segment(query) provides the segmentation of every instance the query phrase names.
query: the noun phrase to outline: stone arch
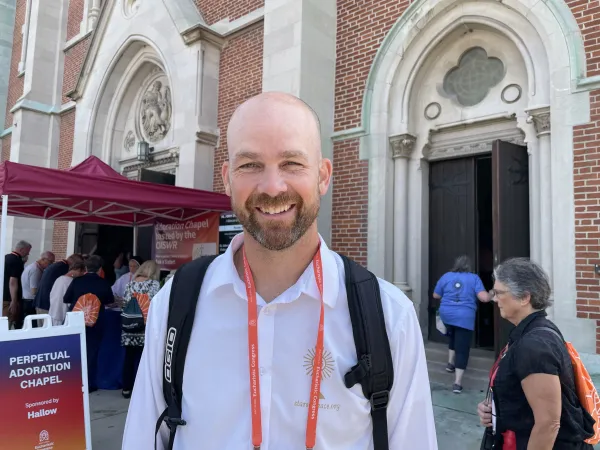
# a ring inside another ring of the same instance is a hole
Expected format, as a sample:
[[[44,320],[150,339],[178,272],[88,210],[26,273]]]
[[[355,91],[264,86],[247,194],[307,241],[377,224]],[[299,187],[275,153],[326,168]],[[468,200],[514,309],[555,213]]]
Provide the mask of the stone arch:
[[[127,117],[140,101],[140,96],[147,87],[149,80],[156,79],[157,75],[167,80],[168,87],[171,93],[169,101],[173,102],[175,97],[173,90],[178,88],[171,83],[170,72],[165,60],[157,46],[145,36],[135,35],[129,37],[118,50],[107,69],[100,84],[100,88],[94,100],[90,121],[86,145],[86,155],[95,155],[117,168],[119,156],[117,141],[124,141],[126,130],[120,129],[127,120]],[[171,126],[164,139],[158,144],[157,150],[172,143],[174,131]],[[143,137],[137,122],[134,130],[136,142]],[[171,103],[171,110],[177,106]]]
[[[476,1],[435,0],[417,0],[410,5],[385,37],[373,61],[366,83],[361,112],[361,124],[366,135],[371,133],[373,120],[377,118],[378,107],[383,101],[382,97],[388,97],[385,87],[389,79],[393,77],[403,58],[404,53],[427,25],[437,20],[450,10],[459,10],[459,16],[467,18]],[[485,8],[496,8],[504,6],[513,12],[512,17],[519,17],[527,21],[546,44],[547,49],[556,52],[558,64],[548,69],[567,68],[569,74],[564,74],[571,88],[585,76],[586,66],[585,50],[579,27],[568,6],[563,0],[550,0],[546,2],[534,2],[527,0],[506,0],[500,4],[493,2],[479,2]],[[511,31],[511,26],[500,22],[490,14],[483,11],[483,15],[476,14],[480,19],[493,21],[511,35],[519,40],[519,35]],[[452,30],[443,30],[441,34],[447,34]],[[367,149],[363,149],[362,153],[366,155]]]
[[[394,282],[394,265],[402,265],[405,269],[415,305],[422,313],[426,307],[428,285],[423,280],[428,272],[427,196],[428,170],[427,155],[422,154],[429,138],[426,133],[417,133],[410,119],[410,102],[419,72],[434,50],[444,43],[444,39],[459,28],[472,23],[493,30],[508,38],[519,51],[527,74],[527,87],[522,90],[527,104],[513,117],[532,155],[542,155],[547,160],[536,163],[534,184],[540,181],[540,170],[544,170],[548,185],[535,188],[539,199],[542,188],[546,187],[549,197],[537,202],[551,209],[553,224],[544,228],[550,247],[560,249],[544,256],[554,283],[556,298],[570,298],[575,292],[575,243],[560,241],[561,236],[574,236],[573,177],[573,125],[589,122],[589,94],[577,88],[585,73],[585,54],[578,26],[567,5],[561,0],[534,3],[527,0],[507,0],[503,2],[420,0],[410,6],[386,37],[375,59],[369,75],[363,101],[360,158],[369,160],[368,237],[368,268],[378,275]],[[573,302],[556,305],[561,320],[576,320],[576,308]],[[408,156],[400,171],[392,158],[392,152]],[[399,188],[399,172],[411,181],[410,187]],[[590,321],[581,336],[593,335],[595,328]],[[542,111],[547,122],[543,124],[530,117]],[[406,234],[403,244],[398,246],[399,228]],[[542,148],[541,134],[549,134],[551,127],[553,137],[545,140]],[[580,345],[592,349],[583,339]],[[539,126],[546,126],[547,130],[541,133]],[[457,121],[465,126],[470,120]]]

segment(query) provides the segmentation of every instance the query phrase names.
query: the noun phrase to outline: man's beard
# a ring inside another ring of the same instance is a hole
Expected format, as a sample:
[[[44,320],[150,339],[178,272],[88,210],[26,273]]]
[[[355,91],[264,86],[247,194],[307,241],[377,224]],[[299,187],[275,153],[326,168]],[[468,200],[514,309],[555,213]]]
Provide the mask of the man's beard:
[[[317,190],[315,203],[306,204],[297,193],[285,193],[273,198],[266,194],[259,194],[250,196],[243,206],[238,205],[232,197],[232,208],[238,219],[246,231],[263,247],[272,251],[279,251],[287,249],[296,243],[307,231],[317,218],[320,207],[320,197]],[[296,216],[290,226],[276,219],[266,221],[261,225],[257,217],[257,206],[266,209],[293,204]]]

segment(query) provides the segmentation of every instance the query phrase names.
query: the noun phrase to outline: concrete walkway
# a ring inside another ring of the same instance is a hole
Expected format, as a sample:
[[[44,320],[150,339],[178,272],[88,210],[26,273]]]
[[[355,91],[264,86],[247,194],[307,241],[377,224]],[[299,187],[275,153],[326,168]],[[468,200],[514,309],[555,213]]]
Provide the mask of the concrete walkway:
[[[480,389],[471,389],[465,388],[460,395],[452,393],[449,387],[453,379],[453,375],[448,375],[449,385],[436,382],[431,383],[438,444],[440,450],[479,450],[483,429],[479,424],[476,411],[477,405],[485,396],[485,392]],[[90,395],[92,435],[93,450],[120,450],[125,421],[129,402],[122,397],[120,391],[98,391]],[[600,375],[593,377],[596,386],[600,386]],[[594,448],[600,450],[600,444]],[[147,425],[154,428],[154,424]]]
[[[438,441],[440,450],[478,450],[483,428],[478,425],[478,419],[476,415],[476,406],[484,394],[479,391],[465,391],[459,395],[454,394],[441,384],[432,384],[432,391]],[[119,391],[98,391],[90,395],[91,404],[92,434],[93,450],[121,450],[121,442],[129,401],[122,398]],[[155,424],[148,424],[153,428]]]

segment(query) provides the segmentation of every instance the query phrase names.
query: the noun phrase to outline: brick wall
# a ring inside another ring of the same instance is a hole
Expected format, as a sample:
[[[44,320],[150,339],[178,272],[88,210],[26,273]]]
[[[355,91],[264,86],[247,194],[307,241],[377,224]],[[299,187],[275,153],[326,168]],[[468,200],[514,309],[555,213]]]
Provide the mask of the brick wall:
[[[593,266],[600,263],[600,95],[600,91],[592,91],[590,95],[590,103],[591,122],[574,130],[575,229],[577,294],[577,317],[596,320],[596,352],[600,354],[600,278],[594,273]],[[587,76],[600,76],[600,24],[597,20],[600,16],[600,1],[575,0],[567,2],[579,26],[584,42],[587,66]]]
[[[2,140],[2,144],[1,163],[10,159],[11,139],[11,135],[6,135]]]
[[[196,0],[196,3],[205,20],[209,25],[227,18],[231,21],[240,18],[261,7],[264,6],[264,0]]]
[[[593,271],[594,264],[600,264],[600,144],[598,140],[600,132],[600,91],[593,91],[591,95],[591,122],[587,125],[576,127],[574,131],[574,167],[575,223],[577,287],[577,318],[595,319],[597,323],[597,337],[596,341],[597,353],[600,353],[600,279]]]
[[[600,1],[596,0],[568,0],[566,1],[579,25],[584,42],[586,52],[587,68],[587,76],[600,75],[600,25],[598,21],[600,14]]]
[[[58,157],[58,169],[67,169],[71,167],[73,147],[75,122],[75,109],[72,109],[61,115],[59,152]],[[52,250],[59,259],[66,256],[68,237],[68,222],[56,221],[54,223],[52,246]]]
[[[335,101],[335,131],[345,130],[361,125],[360,117],[365,84],[375,56],[383,40],[393,25],[409,5],[409,1],[387,0],[365,0],[358,2],[354,0],[337,0],[337,46]]]
[[[9,112],[17,101],[23,94],[23,77],[18,77],[18,66],[21,58],[22,40],[22,34],[21,32],[25,17],[26,9],[26,0],[17,0],[16,4],[15,19],[12,54],[7,99],[7,108],[4,128],[9,128],[13,123],[12,113]]]
[[[332,200],[333,206],[332,217],[332,249],[343,253],[365,266],[367,262],[367,243],[368,213],[368,162],[359,160],[359,139],[334,143],[333,155],[333,183]]]
[[[218,117],[218,125],[220,132],[219,145],[215,152],[213,190],[220,192],[224,191],[221,175],[221,167],[227,156],[227,146],[226,135],[227,125],[232,114],[237,107],[247,99],[262,92],[263,44],[263,25],[261,24],[229,40],[221,53],[219,74]]]
[[[366,81],[376,54],[384,38],[409,4],[408,0],[365,0],[358,2],[351,0],[337,0],[337,23],[335,105],[334,131],[347,130],[361,125],[361,112]],[[332,237],[332,248],[345,253],[366,265],[367,256],[368,200],[368,162],[359,160],[358,139],[335,143],[334,148],[334,161]]]
[[[84,0],[69,0],[69,6],[67,24],[67,35],[66,40],[68,41],[79,34],[80,30],[81,23],[83,18],[84,6]]]
[[[68,102],[71,100],[65,95],[75,88],[90,42],[92,36],[88,36],[87,38],[79,42],[74,46],[70,48],[65,52],[63,86],[63,104]]]

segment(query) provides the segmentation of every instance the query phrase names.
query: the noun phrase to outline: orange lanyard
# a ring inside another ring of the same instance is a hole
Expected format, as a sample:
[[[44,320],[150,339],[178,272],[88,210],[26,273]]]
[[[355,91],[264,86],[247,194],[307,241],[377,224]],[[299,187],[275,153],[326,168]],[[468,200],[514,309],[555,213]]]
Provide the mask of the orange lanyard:
[[[499,365],[501,361],[505,355],[508,349],[508,343],[503,349],[492,367],[491,371],[490,372],[490,387],[494,386],[495,379],[499,368]]]
[[[258,320],[256,296],[256,290],[251,271],[246,256],[245,250],[243,248],[244,276],[248,301],[248,343],[250,378],[250,395],[252,419],[252,443],[255,449],[259,449],[262,442],[261,410],[260,401],[260,386],[258,372]],[[318,288],[321,296],[320,315],[313,369],[306,432],[306,450],[312,450],[316,442],[316,433],[319,404],[320,387],[322,375],[322,361],[324,342],[324,314],[322,260],[321,261],[320,247],[313,259],[313,266]]]

